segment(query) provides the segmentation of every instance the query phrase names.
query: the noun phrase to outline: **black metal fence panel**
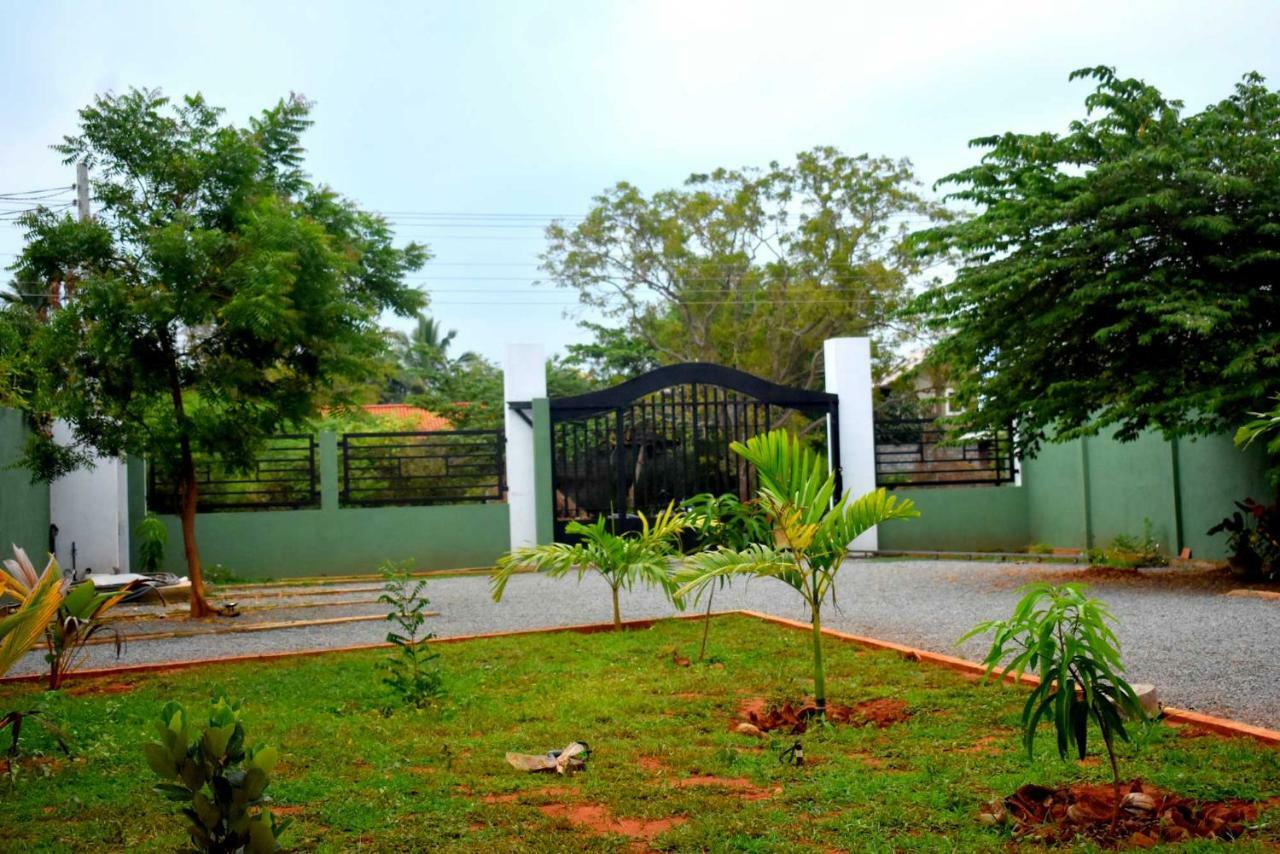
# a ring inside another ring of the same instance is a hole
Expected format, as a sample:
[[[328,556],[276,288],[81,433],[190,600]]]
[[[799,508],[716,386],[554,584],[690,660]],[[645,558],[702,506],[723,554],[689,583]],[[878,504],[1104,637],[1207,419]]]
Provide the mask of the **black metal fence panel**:
[[[340,505],[356,507],[401,505],[412,506],[444,504],[497,502],[505,499],[505,439],[502,431],[481,430],[349,433],[341,435],[338,450],[342,481]]]
[[[314,508],[320,504],[316,437],[309,435],[284,435],[268,440],[252,467],[246,470],[232,469],[221,462],[196,458],[197,512]],[[147,509],[153,513],[175,514],[180,512],[181,496],[178,477],[153,464],[148,464]]]
[[[877,419],[874,425],[877,486],[903,486],[997,485],[1014,482],[1015,464],[1010,432],[980,433],[952,437],[932,419]]]

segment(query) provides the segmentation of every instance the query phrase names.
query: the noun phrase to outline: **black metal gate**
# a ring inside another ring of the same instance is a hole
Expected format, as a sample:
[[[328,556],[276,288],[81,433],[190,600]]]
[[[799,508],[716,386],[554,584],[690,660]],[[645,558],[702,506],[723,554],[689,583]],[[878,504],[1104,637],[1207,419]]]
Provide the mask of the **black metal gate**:
[[[690,363],[662,368],[612,388],[568,398],[550,399],[554,518],[556,541],[565,541],[565,525],[572,520],[591,521],[602,515],[612,519],[615,530],[638,528],[637,511],[650,515],[699,493],[734,493],[746,500],[756,489],[754,472],[728,445],[785,425],[831,453],[829,458],[839,461],[837,395],[778,385],[744,372],[712,364]]]

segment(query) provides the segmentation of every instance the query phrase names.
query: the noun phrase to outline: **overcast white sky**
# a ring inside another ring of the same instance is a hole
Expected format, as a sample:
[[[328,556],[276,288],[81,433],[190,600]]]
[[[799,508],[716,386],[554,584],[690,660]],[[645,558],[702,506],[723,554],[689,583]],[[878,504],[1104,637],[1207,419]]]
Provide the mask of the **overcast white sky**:
[[[1088,84],[1065,79],[1077,67],[1108,63],[1196,107],[1225,96],[1241,74],[1255,69],[1280,86],[1280,2],[1178,2],[838,2],[455,2],[4,2],[0,17],[0,193],[70,184],[74,177],[47,146],[73,128],[76,110],[99,92],[158,86],[173,96],[200,91],[239,121],[293,90],[316,101],[308,165],[314,175],[373,210],[447,215],[396,218],[401,236],[428,243],[435,257],[422,276],[438,319],[459,332],[457,346],[499,358],[507,341],[541,341],[553,352],[582,336],[562,314],[573,295],[534,283],[543,222],[491,214],[569,215],[584,212],[592,195],[622,178],[652,191],[717,166],[761,165],[818,144],[912,159],[926,184],[973,160],[966,141],[991,132],[1060,129],[1079,112]],[[0,262],[10,262],[21,243],[17,228],[0,222]]]

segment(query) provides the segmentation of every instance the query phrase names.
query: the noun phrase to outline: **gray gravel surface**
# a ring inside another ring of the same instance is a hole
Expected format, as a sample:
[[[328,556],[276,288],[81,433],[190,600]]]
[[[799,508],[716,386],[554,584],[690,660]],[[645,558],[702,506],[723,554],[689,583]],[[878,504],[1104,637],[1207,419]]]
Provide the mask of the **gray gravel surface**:
[[[1091,591],[1109,604],[1121,623],[1118,630],[1131,680],[1155,683],[1164,702],[1266,726],[1280,727],[1280,602],[1222,595],[1223,589],[1151,582],[1145,585],[1096,583]],[[1007,616],[1018,596],[1016,586],[1052,574],[1058,581],[1082,570],[1076,568],[947,561],[854,561],[843,570],[838,588],[839,610],[824,615],[825,626],[954,654],[954,640],[979,621]],[[610,619],[608,592],[602,581],[589,577],[580,584],[533,575],[514,576],[501,603],[490,601],[486,577],[439,578],[429,583],[430,608],[441,613],[427,624],[441,636],[602,621]],[[387,627],[375,622],[132,643],[122,664],[336,647],[382,641]],[[794,592],[774,580],[742,581],[716,595],[716,609],[748,608],[797,619],[807,618]],[[622,596],[623,619],[668,615],[673,610],[656,591],[635,590]],[[87,667],[114,664],[110,649],[93,649]],[[974,639],[957,653],[975,660],[986,650],[982,641]],[[32,654],[14,672],[41,670],[40,656]]]

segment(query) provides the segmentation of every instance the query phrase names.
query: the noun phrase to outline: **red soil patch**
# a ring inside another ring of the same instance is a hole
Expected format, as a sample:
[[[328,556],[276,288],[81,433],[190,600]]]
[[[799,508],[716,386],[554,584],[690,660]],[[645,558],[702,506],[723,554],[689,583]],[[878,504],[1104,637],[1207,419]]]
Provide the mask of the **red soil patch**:
[[[1123,806],[1114,824],[1115,794],[1110,784],[1079,784],[1053,789],[1035,785],[1026,785],[984,814],[984,820],[1003,821],[1006,815],[1012,819],[1016,837],[1043,843],[1070,843],[1088,840],[1103,846],[1148,847],[1161,843],[1198,839],[1232,840],[1239,837],[1258,814],[1258,806],[1244,801],[1203,802],[1185,798],[1135,780],[1121,785]]]
[[[686,820],[678,817],[655,819],[617,819],[606,807],[590,804],[567,805],[563,804],[546,804],[537,808],[550,818],[562,818],[597,835],[617,834],[647,843],[659,835],[682,823]]]
[[[792,734],[804,734],[810,720],[817,715],[817,708],[811,702],[797,708],[788,701],[780,707],[774,705],[766,706],[765,701],[758,697],[743,702],[739,709],[740,718],[732,721],[733,728],[745,722],[762,732],[774,730],[784,730]],[[826,717],[829,724],[843,723],[855,726],[873,725],[880,729],[905,720],[911,715],[906,703],[894,698],[878,698],[849,706],[827,704]]]
[[[637,761],[638,766],[646,771],[653,772],[664,770],[665,766],[660,757],[646,756],[642,756]]]
[[[1013,589],[1034,580],[1057,584],[1077,582],[1103,586],[1145,587],[1223,593],[1242,586],[1242,580],[1229,569],[1197,564],[1175,564],[1170,566],[1133,569],[1124,569],[1094,565],[1082,568],[1057,566],[1047,564],[1033,567],[1024,566],[1003,570],[996,575],[992,585],[997,589]],[[1269,583],[1249,584],[1265,591],[1280,589],[1280,585]]]
[[[273,815],[279,815],[290,816],[300,814],[304,812],[304,807],[296,805],[282,806],[269,805],[269,809]]]
[[[676,780],[673,784],[676,788],[708,787],[717,787],[736,791],[741,799],[751,801],[767,799],[782,792],[781,786],[770,789],[758,787],[746,778],[725,778],[712,775],[699,775]]]

